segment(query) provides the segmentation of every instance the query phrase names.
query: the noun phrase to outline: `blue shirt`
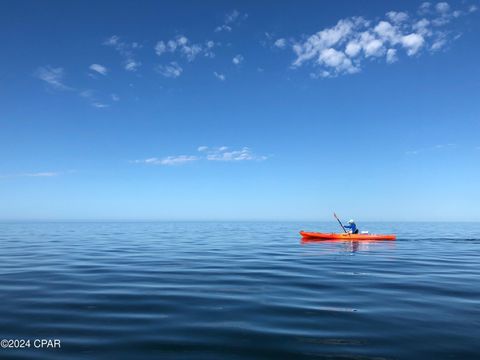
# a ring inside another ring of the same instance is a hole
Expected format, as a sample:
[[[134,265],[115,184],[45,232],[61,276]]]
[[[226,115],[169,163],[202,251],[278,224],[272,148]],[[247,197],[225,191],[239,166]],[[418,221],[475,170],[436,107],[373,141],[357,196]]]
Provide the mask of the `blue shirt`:
[[[348,224],[344,226],[345,228],[350,229],[351,229],[352,233],[354,233],[358,230],[356,224],[354,223],[350,224]]]

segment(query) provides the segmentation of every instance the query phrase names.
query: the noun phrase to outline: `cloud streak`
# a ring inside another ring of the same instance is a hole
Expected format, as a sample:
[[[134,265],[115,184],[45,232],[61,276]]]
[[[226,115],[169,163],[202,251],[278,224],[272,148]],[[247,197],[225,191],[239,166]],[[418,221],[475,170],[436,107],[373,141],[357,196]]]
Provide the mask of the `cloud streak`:
[[[68,86],[66,86],[64,82],[65,72],[63,68],[59,67],[45,66],[41,66],[34,72],[34,76],[43,81],[51,88],[57,90],[73,90]]]
[[[177,156],[169,156],[162,158],[156,158],[156,157],[144,159],[145,160],[135,160],[134,163],[140,163],[152,165],[179,165],[191,162],[198,160],[198,157],[194,156],[186,155],[179,155]]]
[[[90,105],[96,108],[105,108],[110,106],[104,102],[103,102],[98,99],[98,92],[94,90],[88,89],[84,90],[80,89],[76,89],[65,85],[64,81],[65,73],[64,69],[60,67],[42,66],[37,69],[34,73],[34,76],[43,81],[47,84],[49,88],[59,91],[63,91],[68,90],[82,98],[86,99]],[[98,65],[105,69],[105,73],[107,70],[102,65]],[[98,68],[97,70],[103,71],[103,69]],[[97,65],[96,63],[91,65]],[[92,67],[90,65],[90,70]]]
[[[102,108],[106,108],[110,106],[110,105],[103,102],[98,99],[98,92],[94,90],[88,89],[89,90],[84,90],[79,92],[79,96],[87,100],[91,106],[101,109]]]
[[[221,147],[219,148],[207,148],[201,151],[206,153],[206,159],[209,161],[222,161],[227,162],[250,161],[264,161],[269,157],[261,155],[257,155],[252,152],[250,148],[244,147],[239,150],[232,150],[227,147]]]
[[[104,66],[99,64],[91,64],[89,67],[90,70],[94,72],[104,76],[108,73],[108,69]]]
[[[0,178],[6,178],[25,177],[45,178],[60,176],[59,175],[61,174],[58,172],[36,172],[32,173],[26,173],[14,174],[0,175]]]
[[[159,65],[156,67],[156,71],[163,76],[169,78],[175,78],[179,77],[182,73],[183,72],[183,68],[176,62],[170,62],[169,64],[165,65]]]
[[[164,165],[168,166],[175,165],[180,165],[202,160],[220,162],[231,162],[254,161],[263,161],[268,159],[268,157],[263,155],[258,155],[252,152],[250,148],[246,147],[236,150],[225,146],[217,147],[200,146],[196,149],[201,155],[183,155],[169,156],[162,158],[153,157],[145,159],[131,161],[134,163],[152,165]]]
[[[214,76],[219,80],[221,81],[225,81],[226,80],[226,76],[225,75],[221,73],[213,72]]]
[[[456,149],[457,145],[453,143],[449,143],[445,144],[439,144],[425,148],[422,148],[413,150],[409,150],[405,152],[406,155],[413,156],[418,155],[422,153],[431,152],[443,151]]]

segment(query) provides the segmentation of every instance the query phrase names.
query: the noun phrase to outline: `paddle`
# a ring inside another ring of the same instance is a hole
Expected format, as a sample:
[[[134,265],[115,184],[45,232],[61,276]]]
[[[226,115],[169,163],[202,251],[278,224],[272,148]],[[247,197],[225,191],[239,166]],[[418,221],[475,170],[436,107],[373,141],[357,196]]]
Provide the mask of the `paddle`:
[[[344,231],[346,234],[347,232],[345,228],[337,216],[335,212],[334,211],[334,216],[337,220]]]

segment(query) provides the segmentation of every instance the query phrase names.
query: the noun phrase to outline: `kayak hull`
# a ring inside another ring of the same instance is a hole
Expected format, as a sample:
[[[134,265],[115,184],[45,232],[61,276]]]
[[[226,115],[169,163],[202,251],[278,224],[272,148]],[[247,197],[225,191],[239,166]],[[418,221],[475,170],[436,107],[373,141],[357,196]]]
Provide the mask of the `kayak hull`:
[[[308,232],[300,231],[300,235],[305,239],[326,240],[333,240],[331,239],[340,240],[348,240],[352,241],[369,240],[395,240],[396,236],[392,234],[360,234],[338,233],[330,233]]]

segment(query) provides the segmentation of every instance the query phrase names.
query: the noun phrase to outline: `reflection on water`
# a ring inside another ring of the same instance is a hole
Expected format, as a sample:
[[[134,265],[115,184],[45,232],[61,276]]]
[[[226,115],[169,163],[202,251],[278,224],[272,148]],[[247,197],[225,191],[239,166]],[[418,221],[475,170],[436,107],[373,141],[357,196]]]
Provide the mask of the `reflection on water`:
[[[391,241],[371,240],[373,241],[363,240],[359,241],[338,239],[324,240],[319,240],[303,238],[299,241],[302,245],[306,245],[317,246],[326,248],[326,251],[335,251],[353,253],[360,251],[380,251],[393,250],[395,247],[395,241]]]

